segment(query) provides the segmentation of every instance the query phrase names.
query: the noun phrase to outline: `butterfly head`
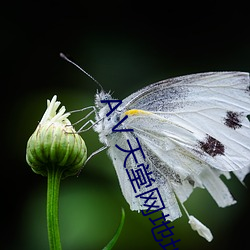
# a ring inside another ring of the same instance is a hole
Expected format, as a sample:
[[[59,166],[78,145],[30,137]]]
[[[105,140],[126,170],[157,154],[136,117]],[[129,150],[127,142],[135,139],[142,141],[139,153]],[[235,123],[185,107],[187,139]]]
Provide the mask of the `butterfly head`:
[[[107,138],[107,136],[111,134],[112,133],[112,129],[119,119],[119,112],[113,112],[109,116],[110,109],[109,104],[104,101],[110,100],[114,100],[109,92],[107,93],[102,90],[99,92],[98,90],[95,96],[95,100],[96,114],[96,123],[94,127],[93,128],[99,135],[99,137],[100,141],[106,145],[109,145]]]
[[[103,90],[99,91],[97,89],[97,92],[95,96],[95,106],[97,109],[98,110],[99,110],[106,106],[107,104],[108,103],[104,103],[100,101],[113,99],[109,91],[108,93]]]

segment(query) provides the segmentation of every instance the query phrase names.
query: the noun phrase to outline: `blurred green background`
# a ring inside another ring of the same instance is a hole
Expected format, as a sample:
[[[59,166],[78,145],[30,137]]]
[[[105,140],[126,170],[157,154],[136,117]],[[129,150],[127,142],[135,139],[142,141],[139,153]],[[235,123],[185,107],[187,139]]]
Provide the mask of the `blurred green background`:
[[[35,129],[46,107],[46,100],[56,94],[68,111],[92,105],[97,87],[93,81],[58,56],[60,52],[70,55],[72,59],[99,81],[107,91],[111,89],[114,97],[121,99],[148,84],[171,77],[198,72],[228,70],[250,71],[249,20],[247,10],[244,6],[235,4],[223,6],[210,2],[201,6],[182,5],[178,3],[174,6],[166,2],[145,2],[137,5],[134,1],[93,2],[55,1],[29,2],[20,1],[2,4],[1,13],[1,40],[2,132],[3,136],[2,147],[2,217],[1,249],[47,250],[48,246],[46,226],[46,178],[34,174],[25,161],[26,142]],[[79,177],[70,177],[62,181],[60,195],[60,224],[63,250],[102,249],[112,237],[119,223],[121,215],[121,206],[125,209],[126,215],[125,224],[121,235],[114,249],[161,249],[154,240],[151,232],[152,224],[142,215],[130,210],[122,195],[114,168],[104,151],[90,160]],[[174,239],[182,239],[178,244],[179,249],[248,249],[247,245],[249,232],[249,188],[245,188],[233,177],[227,184],[238,203],[228,208],[219,208],[205,190],[196,190],[186,203],[187,210],[210,228],[215,239],[209,244],[189,227],[185,216],[173,222],[175,235]],[[90,153],[101,147],[96,134],[91,131],[82,134]],[[250,176],[245,180],[246,186],[250,187]],[[74,115],[71,120],[76,121],[80,116]]]

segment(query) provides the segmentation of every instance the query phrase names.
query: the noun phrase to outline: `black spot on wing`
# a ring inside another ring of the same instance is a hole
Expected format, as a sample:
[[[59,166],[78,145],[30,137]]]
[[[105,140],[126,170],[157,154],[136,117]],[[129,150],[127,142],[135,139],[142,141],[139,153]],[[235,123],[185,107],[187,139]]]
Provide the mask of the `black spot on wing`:
[[[202,150],[211,156],[214,157],[217,155],[224,155],[224,150],[225,152],[224,146],[221,142],[212,137],[208,135],[207,136],[204,141],[199,141],[199,145]]]
[[[228,127],[233,129],[237,129],[241,127],[242,127],[241,122],[242,113],[230,111],[227,111],[226,118],[224,118],[224,124]]]

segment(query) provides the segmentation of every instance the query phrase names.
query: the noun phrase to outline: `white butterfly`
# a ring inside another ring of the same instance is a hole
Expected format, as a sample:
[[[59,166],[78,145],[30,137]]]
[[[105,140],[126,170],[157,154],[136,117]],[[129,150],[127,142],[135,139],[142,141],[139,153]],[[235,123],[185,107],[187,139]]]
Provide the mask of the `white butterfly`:
[[[177,200],[178,199],[188,217],[192,229],[196,231],[210,242],[213,238],[209,229],[193,216],[188,213],[183,203],[188,199],[194,188],[198,187],[207,189],[220,208],[236,203],[220,176],[224,174],[229,180],[231,171],[243,183],[244,178],[250,171],[250,89],[249,74],[242,72],[214,72],[195,74],[164,80],[150,85],[134,93],[122,101],[113,99],[109,93],[105,93],[102,87],[95,79],[64,55],[60,54],[62,58],[70,62],[95,81],[101,88],[101,93],[97,92],[95,100],[95,107],[88,107],[81,110],[93,108],[91,112],[78,122],[85,120],[95,111],[96,117],[96,122],[90,120],[81,127],[79,132],[90,129],[84,129],[87,124],[91,123],[93,128],[99,135],[99,139],[105,146],[90,155],[86,162],[95,154],[107,148],[116,170],[123,195],[129,204],[131,209],[139,211],[145,209],[145,204],[141,196],[135,195],[136,191],[132,183],[136,178],[132,179],[129,175],[129,171],[139,174],[137,164],[147,161],[145,172],[153,176],[147,176],[152,190],[159,189],[165,208],[161,211],[165,214],[169,214],[168,219],[174,220],[182,215]],[[141,186],[137,184],[142,194],[149,185],[144,185],[141,175],[138,179]],[[136,150],[142,153],[140,154],[135,155]],[[131,149],[134,149],[131,158]],[[117,103],[113,107],[111,103]]]
[[[96,113],[96,121],[92,127],[99,135],[100,141],[106,146],[115,168],[123,194],[131,209],[139,211],[145,209],[142,199],[135,197],[135,192],[125,171],[124,161],[128,153],[122,152],[119,148],[128,149],[128,140],[130,141],[132,148],[138,148],[137,137],[147,160],[137,152],[138,163],[146,161],[149,165],[149,171],[153,172],[154,180],[151,187],[158,187],[166,207],[164,211],[169,214],[169,219],[174,220],[182,215],[177,200],[183,205],[195,187],[206,188],[218,205],[224,207],[236,203],[228,189],[221,179],[220,174],[230,178],[230,172],[234,173],[241,182],[250,170],[250,123],[247,117],[250,113],[250,93],[249,74],[240,72],[211,72],[178,77],[161,81],[150,85],[136,92],[124,99],[120,105],[116,108],[109,103],[100,101],[113,99],[110,94],[103,91],[97,92],[95,101]],[[188,214],[192,228],[208,240],[212,240],[212,236],[209,230],[192,216]],[[128,157],[126,163],[127,171],[136,170],[136,163],[133,157]],[[114,127],[124,130],[133,129],[133,132],[112,132]],[[146,191],[143,187],[139,191]]]

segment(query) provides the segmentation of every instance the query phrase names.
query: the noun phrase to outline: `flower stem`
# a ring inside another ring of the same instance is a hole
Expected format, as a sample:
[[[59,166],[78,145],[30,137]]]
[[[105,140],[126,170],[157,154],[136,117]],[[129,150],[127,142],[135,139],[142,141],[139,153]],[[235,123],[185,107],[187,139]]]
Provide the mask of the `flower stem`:
[[[59,206],[59,194],[60,182],[62,174],[63,171],[59,168],[54,166],[53,168],[49,167],[48,170],[47,194],[47,223],[48,235],[50,250],[61,250],[60,234],[59,229],[59,214],[58,210]]]

